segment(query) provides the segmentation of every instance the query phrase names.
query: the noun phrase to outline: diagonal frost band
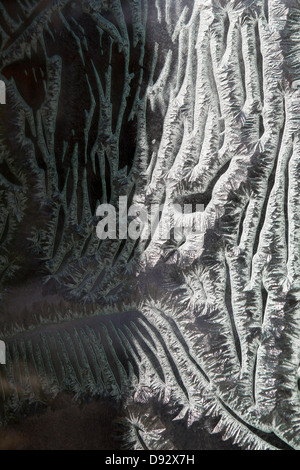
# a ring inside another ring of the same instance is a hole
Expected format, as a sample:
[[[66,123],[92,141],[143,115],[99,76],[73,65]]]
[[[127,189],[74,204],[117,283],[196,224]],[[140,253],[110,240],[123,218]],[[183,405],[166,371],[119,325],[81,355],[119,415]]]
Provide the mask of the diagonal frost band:
[[[6,343],[6,366],[0,366],[1,421],[8,422],[12,415],[22,416],[37,403],[47,404],[58,394],[66,390],[79,400],[108,399],[121,403],[126,412],[119,422],[125,446],[135,449],[180,449],[187,445],[170,431],[177,421],[183,422],[187,430],[197,425],[244,449],[300,449],[300,176],[300,5],[296,0],[104,0],[15,2],[14,9],[5,1],[0,2],[0,78],[6,90],[6,105],[0,108],[0,234],[1,337]],[[204,205],[205,211],[182,216],[204,227],[201,233],[191,231],[181,239],[161,240],[157,232],[146,240],[99,240],[96,233],[98,205],[116,204],[121,196],[140,207],[162,205],[161,224],[167,223],[168,209],[174,204]],[[34,289],[34,299],[22,299],[30,275]],[[194,437],[193,448],[201,448],[201,440]],[[20,287],[20,279],[26,279],[25,287]]]

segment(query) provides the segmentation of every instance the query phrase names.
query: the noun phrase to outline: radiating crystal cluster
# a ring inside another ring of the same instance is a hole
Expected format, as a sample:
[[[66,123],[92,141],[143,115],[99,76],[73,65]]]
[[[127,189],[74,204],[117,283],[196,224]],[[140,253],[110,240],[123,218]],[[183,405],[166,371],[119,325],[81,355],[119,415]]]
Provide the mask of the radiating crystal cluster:
[[[1,107],[0,206],[0,283],[3,302],[1,322],[7,347],[7,366],[0,369],[3,423],[12,413],[21,415],[30,405],[68,390],[79,400],[108,397],[122,403],[127,413],[119,422],[126,446],[133,448],[168,449],[188,447],[183,440],[173,439],[170,422],[182,421],[187,430],[200,423],[203,428],[238,446],[251,449],[300,448],[300,399],[298,386],[300,358],[300,181],[299,177],[300,133],[300,6],[297,0],[77,0],[15,2],[15,10],[5,1],[0,2],[0,33],[1,41],[0,78],[6,84],[7,104]],[[98,204],[116,204],[121,195],[141,208],[160,203],[162,225],[172,204],[204,205],[205,211],[189,214],[191,224],[201,221],[202,233],[189,232],[180,240],[161,240],[157,232],[146,240],[98,240],[96,233]],[[36,292],[42,291],[35,301],[7,311],[11,296],[33,271]],[[194,435],[193,448],[202,447]],[[168,421],[160,410],[167,410]]]

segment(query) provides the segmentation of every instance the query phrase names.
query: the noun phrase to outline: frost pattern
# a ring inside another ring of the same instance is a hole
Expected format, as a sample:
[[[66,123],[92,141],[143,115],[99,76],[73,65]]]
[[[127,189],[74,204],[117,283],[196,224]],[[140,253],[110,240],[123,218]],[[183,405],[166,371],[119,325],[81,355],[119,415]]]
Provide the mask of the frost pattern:
[[[73,392],[78,400],[106,396],[123,403],[128,415],[121,421],[126,447],[160,449],[175,448],[163,419],[155,413],[155,406],[166,406],[171,420],[184,421],[188,429],[201,421],[208,430],[246,449],[300,448],[299,367],[300,363],[299,282],[299,158],[300,10],[298,1],[155,0],[104,0],[15,2],[15,14],[5,0],[0,3],[1,79],[6,83],[7,105],[1,112],[0,208],[1,256],[1,286],[4,302],[17,278],[26,274],[26,266],[36,269],[45,288],[62,297],[62,302],[32,305],[17,325],[14,318],[0,337],[8,342],[7,367],[1,370],[2,411],[3,421],[39,401],[44,402],[61,391]],[[205,213],[192,213],[191,224],[201,217],[202,235],[190,234],[179,243],[162,243],[157,235],[145,242],[97,240],[95,228],[97,204],[107,202],[115,204],[121,194],[140,205],[163,204],[162,222],[171,203],[205,204]],[[29,92],[30,84],[37,88],[33,97]]]

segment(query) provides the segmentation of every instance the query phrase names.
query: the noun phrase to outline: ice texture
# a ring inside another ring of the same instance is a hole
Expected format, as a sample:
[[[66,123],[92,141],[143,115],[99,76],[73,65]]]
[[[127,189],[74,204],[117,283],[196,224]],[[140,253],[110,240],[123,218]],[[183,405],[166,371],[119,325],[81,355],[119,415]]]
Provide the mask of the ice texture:
[[[119,420],[125,446],[136,449],[171,449],[185,446],[174,442],[164,419],[154,409],[166,409],[170,422],[182,421],[187,430],[200,422],[206,431],[245,449],[300,448],[300,400],[298,382],[300,375],[300,170],[300,6],[297,0],[100,0],[15,2],[15,13],[5,0],[0,2],[1,80],[5,83],[7,104],[0,109],[0,232],[1,246],[0,269],[2,340],[6,341],[6,366],[0,366],[1,421],[6,422],[12,414],[21,415],[32,405],[68,390],[78,400],[107,397],[122,403],[127,415]],[[203,204],[206,210],[189,215],[191,222],[201,222],[202,233],[189,232],[181,241],[162,241],[157,233],[147,240],[98,240],[96,233],[96,208],[101,203],[117,204],[120,195],[143,207],[162,204],[162,224],[170,204]],[[5,308],[19,282],[33,272],[50,299],[28,302],[24,313],[22,302],[10,312]],[[202,447],[194,435],[193,449]]]

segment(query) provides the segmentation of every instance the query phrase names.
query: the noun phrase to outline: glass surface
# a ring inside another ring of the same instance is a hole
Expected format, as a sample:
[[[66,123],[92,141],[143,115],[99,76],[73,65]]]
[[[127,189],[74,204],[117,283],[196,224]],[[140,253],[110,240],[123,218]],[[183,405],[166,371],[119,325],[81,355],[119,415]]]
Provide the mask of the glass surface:
[[[1,449],[87,449],[180,450],[299,449],[300,277],[300,191],[299,170],[300,6],[296,0],[201,0],[1,0],[0,5],[0,335],[0,391]]]

